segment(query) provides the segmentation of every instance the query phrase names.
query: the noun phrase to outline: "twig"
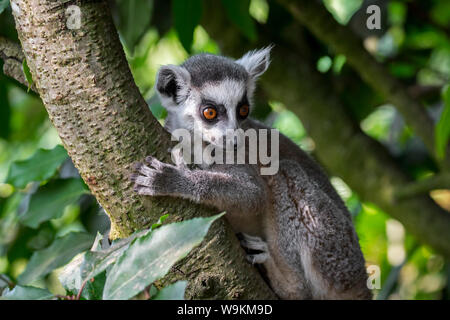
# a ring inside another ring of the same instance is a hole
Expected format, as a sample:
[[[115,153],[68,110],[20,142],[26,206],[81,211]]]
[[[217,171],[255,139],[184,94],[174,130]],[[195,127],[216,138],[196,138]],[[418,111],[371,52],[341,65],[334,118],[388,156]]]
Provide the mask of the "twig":
[[[144,290],[144,292],[145,300],[149,300],[151,297],[150,291],[152,284],[148,285]]]
[[[76,296],[72,295],[58,295],[58,294],[54,296],[57,298],[63,300],[76,300]]]
[[[6,282],[9,288],[12,289],[15,285],[15,283],[10,280],[5,276],[1,274],[0,275],[0,279],[1,279]]]
[[[409,257],[411,257],[415,252],[419,246],[420,245],[414,244],[414,246],[410,249],[405,258],[400,265],[398,265],[392,268],[384,284],[382,289],[378,294],[376,298],[376,300],[386,300],[392,292],[394,288],[400,274],[400,272],[403,267],[407,262]]]
[[[433,190],[440,189],[450,189],[450,173],[445,173],[433,176],[429,178],[422,180],[417,181],[407,185],[402,188],[395,191],[395,197],[397,200],[401,200],[413,197],[422,194],[426,194]]]
[[[22,65],[25,58],[21,48],[20,44],[3,37],[0,37],[0,59],[4,60],[3,70],[4,74],[16,80],[23,85],[27,87],[29,86],[28,82],[23,71]],[[36,87],[31,83],[30,89],[37,93]]]
[[[76,300],[80,300],[82,292],[85,287],[87,283],[88,279],[86,279],[82,284],[76,297]]]

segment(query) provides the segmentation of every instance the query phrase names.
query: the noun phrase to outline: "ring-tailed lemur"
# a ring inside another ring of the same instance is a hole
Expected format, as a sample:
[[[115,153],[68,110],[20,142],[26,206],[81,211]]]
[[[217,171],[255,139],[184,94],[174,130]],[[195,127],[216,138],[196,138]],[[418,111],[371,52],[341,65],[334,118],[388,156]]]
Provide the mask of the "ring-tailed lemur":
[[[279,170],[277,174],[264,176],[259,173],[260,164],[213,164],[192,169],[181,163],[175,165],[163,163],[152,157],[147,157],[146,162],[137,166],[138,174],[132,176],[137,192],[142,195],[180,197],[211,206],[227,212],[226,217],[236,232],[243,234],[242,246],[261,253],[247,255],[252,263],[262,264],[271,287],[278,296],[283,299],[371,299],[371,294],[366,284],[367,278],[364,260],[349,212],[318,165],[292,141],[280,134],[279,139]],[[248,53],[236,61],[225,57],[207,54],[194,55],[179,66],[171,65],[161,66],[157,76],[156,89],[163,105],[167,110],[166,128],[170,133],[181,127],[190,131],[199,130],[203,133],[204,145],[215,144],[224,136],[227,129],[263,129],[267,127],[247,117],[251,108],[256,79],[269,67],[270,47]]]

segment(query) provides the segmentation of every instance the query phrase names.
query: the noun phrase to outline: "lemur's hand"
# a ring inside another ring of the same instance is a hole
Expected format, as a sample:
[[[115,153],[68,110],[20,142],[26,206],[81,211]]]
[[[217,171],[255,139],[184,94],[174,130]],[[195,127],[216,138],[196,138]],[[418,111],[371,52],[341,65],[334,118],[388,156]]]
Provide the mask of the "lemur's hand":
[[[145,163],[138,163],[134,166],[138,174],[133,174],[130,179],[135,182],[134,189],[139,195],[161,196],[170,195],[176,193],[177,186],[182,185],[183,174],[179,167],[169,164],[161,162],[152,156],[145,157]]]

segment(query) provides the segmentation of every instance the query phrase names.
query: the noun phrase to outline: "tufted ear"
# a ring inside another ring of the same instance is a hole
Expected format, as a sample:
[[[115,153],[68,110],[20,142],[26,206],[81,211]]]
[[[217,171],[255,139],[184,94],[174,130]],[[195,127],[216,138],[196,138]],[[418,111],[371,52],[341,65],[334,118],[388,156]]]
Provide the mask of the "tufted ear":
[[[243,56],[243,57],[236,61],[236,62],[244,67],[253,79],[257,78],[261,75],[267,70],[270,63],[270,52],[273,46],[269,46],[264,48],[257,50],[250,51]]]
[[[175,104],[179,103],[188,91],[188,89],[190,82],[190,75],[188,71],[184,68],[180,66],[171,65],[167,65],[161,67],[158,72],[157,76],[156,85],[156,89],[161,97],[161,98],[166,99],[171,99]]]

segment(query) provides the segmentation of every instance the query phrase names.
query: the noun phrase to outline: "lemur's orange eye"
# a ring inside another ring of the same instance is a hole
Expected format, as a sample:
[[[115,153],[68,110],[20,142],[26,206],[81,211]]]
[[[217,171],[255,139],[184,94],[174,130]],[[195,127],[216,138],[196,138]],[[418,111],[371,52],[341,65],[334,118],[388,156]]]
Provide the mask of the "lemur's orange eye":
[[[247,105],[242,105],[239,109],[239,115],[243,118],[247,117],[249,113],[249,106]]]
[[[206,107],[208,108],[203,109],[203,114],[204,118],[208,120],[212,120],[216,118],[217,114],[217,113],[216,109],[211,107]]]

